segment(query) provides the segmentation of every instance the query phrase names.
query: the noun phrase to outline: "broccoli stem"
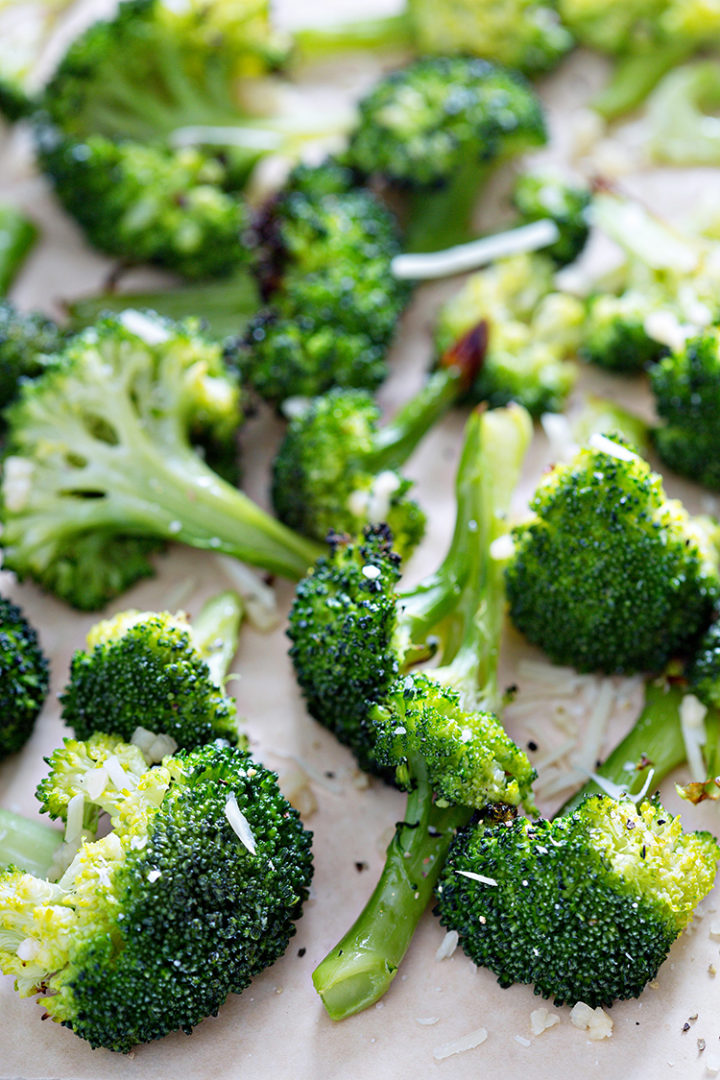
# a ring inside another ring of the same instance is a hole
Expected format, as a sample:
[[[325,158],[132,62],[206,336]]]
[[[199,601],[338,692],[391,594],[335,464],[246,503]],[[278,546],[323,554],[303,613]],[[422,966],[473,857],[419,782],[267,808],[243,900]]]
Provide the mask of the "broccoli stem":
[[[11,864],[20,869],[39,877],[47,877],[56,853],[62,845],[64,837],[62,832],[53,827],[0,808],[0,868]]]
[[[616,119],[640,105],[665,74],[686,59],[693,47],[683,43],[674,42],[661,45],[655,44],[651,51],[644,51],[638,55],[630,54],[619,59],[616,63],[609,82],[596,98],[592,101],[592,108],[607,120]]]
[[[406,229],[405,250],[410,253],[433,252],[468,242],[475,238],[476,234],[472,227],[473,215],[481,190],[494,166],[479,161],[470,156],[463,166],[457,170],[450,183],[437,189],[412,191],[409,200],[409,217]]]
[[[229,590],[210,598],[192,621],[191,634],[194,645],[207,664],[214,682],[222,688],[237,648],[240,628],[245,608],[242,599],[235,593]]]
[[[312,981],[332,1020],[341,1020],[370,1006],[384,995],[396,974],[420,919],[431,898],[455,831],[469,821],[472,810],[456,806],[440,808],[434,802],[422,757],[415,757],[410,762],[417,786],[409,793],[403,821],[398,823],[395,833],[387,849],[385,865],[374,891],[354,924],[314,971]]]
[[[108,312],[120,313],[128,308],[154,311],[163,316],[178,321],[192,314],[201,317],[212,337],[220,340],[242,334],[251,317],[260,309],[261,303],[255,277],[246,269],[241,269],[227,279],[147,293],[119,294],[115,293],[83,298],[66,305],[74,328],[78,329],[94,324],[101,314]]]
[[[642,789],[651,768],[653,789],[686,760],[686,748],[683,736],[680,715],[681,704],[688,691],[686,685],[664,681],[646,683],[644,707],[632,729],[597,770],[597,775],[615,785],[622,786],[632,794]],[[720,712],[711,708],[706,717],[706,761],[711,768],[718,764]],[[595,781],[589,781],[561,807],[559,814],[571,813],[588,794],[606,793]]]
[[[0,207],[0,297],[7,293],[27,255],[35,243],[38,235],[37,227],[31,222],[14,206],[3,204]]]
[[[376,51],[384,49],[407,50],[413,47],[412,23],[407,12],[398,15],[346,22],[334,25],[302,28],[293,32],[294,45],[301,61],[311,62],[346,52],[359,51]]]

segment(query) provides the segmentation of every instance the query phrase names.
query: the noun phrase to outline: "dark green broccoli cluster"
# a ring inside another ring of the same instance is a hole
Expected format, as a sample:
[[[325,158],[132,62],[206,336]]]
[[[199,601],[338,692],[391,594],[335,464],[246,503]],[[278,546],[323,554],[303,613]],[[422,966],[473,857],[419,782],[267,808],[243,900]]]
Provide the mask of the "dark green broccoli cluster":
[[[0,301],[0,411],[4,409],[16,396],[22,379],[36,377],[47,365],[47,358],[61,349],[66,335],[53,321],[39,313],[19,312],[9,301]],[[0,429],[4,426],[0,420]]]
[[[182,614],[126,611],[96,625],[88,634],[88,651],[77,651],[72,658],[69,682],[60,696],[63,719],[79,739],[88,739],[96,730],[112,733],[127,741],[131,740],[139,727],[155,734],[168,735],[179,748],[192,748],[220,737],[235,745],[239,738],[235,702],[227,696],[208,665],[213,656],[203,652],[196,638],[197,623],[190,624]],[[216,638],[211,644],[223,646],[217,636],[228,631],[221,596],[213,604],[221,613],[215,616]],[[237,641],[238,607],[231,603],[230,619],[235,618],[233,646]]]
[[[656,974],[672,944],[691,920],[694,908],[712,887],[720,854],[717,842],[709,833],[683,834],[679,818],[668,814],[656,800],[636,806],[630,799],[615,800],[607,796],[591,796],[573,813],[550,822],[518,819],[500,826],[483,820],[466,827],[452,844],[437,892],[437,912],[443,925],[458,932],[462,948],[475,963],[492,969],[503,988],[515,983],[532,983],[536,992],[561,1004],[581,1001],[593,1007],[636,996]]]
[[[643,295],[640,291],[631,290],[623,294],[597,293],[589,298],[582,339],[578,352],[584,360],[618,373],[632,373],[644,371],[660,361],[667,352],[668,347],[648,334],[645,321],[657,308],[657,298],[651,295]]]
[[[410,194],[408,250],[437,250],[471,237],[471,212],[489,169],[510,156],[546,142],[546,132],[542,108],[536,95],[520,75],[480,59],[460,57],[429,57],[414,62],[380,80],[359,105],[359,121],[346,152],[346,161],[364,177],[379,177]]]
[[[545,219],[553,220],[558,228],[560,236],[555,243],[543,249],[543,254],[548,255],[558,267],[571,263],[579,256],[586,244],[590,232],[589,212],[592,196],[589,188],[580,184],[568,182],[559,177],[540,173],[524,173],[518,179],[512,192],[512,202],[524,223]]]
[[[316,396],[335,386],[375,389],[386,376],[385,358],[408,294],[407,284],[397,281],[391,273],[391,258],[401,250],[394,216],[367,190],[343,190],[345,171],[325,166],[316,180],[311,169],[300,170],[288,189],[269,208],[258,227],[259,248],[256,263],[261,289],[269,305],[249,323],[237,358],[243,376],[264,399],[276,404],[292,396]]]
[[[617,437],[594,436],[570,464],[553,468],[538,488],[530,505],[535,517],[513,530],[515,551],[507,570],[507,587],[511,617],[516,626],[556,662],[587,670],[615,671],[660,670],[678,651],[687,653],[708,624],[720,592],[715,541],[717,527],[690,517],[679,502],[666,499],[661,478]]]
[[[687,675],[690,686],[694,694],[705,704],[709,707],[720,709],[720,621],[715,620],[711,625],[701,639],[688,666]]]
[[[651,384],[661,424],[654,432],[655,443],[662,460],[671,468],[714,490],[720,489],[720,329],[710,328],[698,336],[690,338],[683,346],[665,357],[650,373]]]
[[[51,774],[38,794],[50,816],[67,817],[70,798],[80,793],[88,800],[87,776],[93,776],[91,805],[110,814],[113,831],[98,841],[82,843],[79,855],[56,884],[11,867],[0,874],[0,965],[24,996],[38,995],[46,1013],[92,1045],[122,1052],[176,1030],[188,1032],[205,1017],[215,1015],[229,993],[238,993],[285,951],[307,895],[312,873],[309,835],[277,787],[276,777],[239,749],[215,744],[165,759],[164,764],[147,772],[139,750],[107,736],[97,736],[85,743],[69,741],[49,759]],[[32,959],[18,957],[18,946],[29,937],[39,945]]]
[[[40,645],[36,631],[27,620],[19,607],[5,598],[0,597],[0,759],[19,750],[29,738],[48,691],[49,679],[49,665]]]

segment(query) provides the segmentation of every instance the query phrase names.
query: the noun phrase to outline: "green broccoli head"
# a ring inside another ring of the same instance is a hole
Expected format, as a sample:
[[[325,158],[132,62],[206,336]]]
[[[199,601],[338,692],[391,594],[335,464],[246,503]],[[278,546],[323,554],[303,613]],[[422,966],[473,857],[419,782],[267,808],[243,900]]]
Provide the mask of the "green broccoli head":
[[[655,364],[667,353],[667,347],[649,335],[646,327],[648,316],[658,309],[657,300],[634,289],[619,295],[600,293],[591,296],[588,302],[587,317],[583,330],[583,338],[579,350],[580,356],[587,361],[616,372],[631,373],[641,372]]]
[[[308,891],[312,873],[309,835],[277,787],[276,777],[237,748],[213,744],[166,759],[162,766],[143,772],[125,743],[98,735],[86,744],[69,742],[49,760],[53,771],[40,792],[50,811],[68,817],[70,800],[79,793],[89,804],[109,811],[114,831],[97,841],[82,843],[74,861],[56,884],[10,868],[0,875],[0,965],[23,996],[38,996],[47,1014],[93,1045],[123,1052],[175,1030],[188,1032],[206,1016],[215,1015],[229,993],[237,993],[285,951]]]
[[[419,53],[470,53],[527,73],[535,73],[551,69],[572,46],[574,39],[560,21],[554,3],[547,3],[542,0],[518,0],[500,5],[487,0],[447,0],[440,5],[430,0],[409,0],[409,13],[412,21],[413,37]]]
[[[654,431],[655,444],[663,461],[673,469],[714,490],[720,490],[720,380],[720,329],[710,328],[698,336],[690,338],[683,347],[667,356],[649,373],[657,411],[663,423]]]
[[[591,796],[572,814],[551,822],[520,819],[499,827],[482,821],[463,830],[452,844],[437,892],[437,911],[443,924],[459,933],[461,946],[474,962],[492,969],[502,987],[517,983],[534,983],[535,992],[560,1004],[582,1001],[592,1007],[639,995],[665,959],[673,942],[690,922],[694,908],[713,886],[720,849],[710,833],[682,833],[680,819],[667,813],[656,800],[636,806],[629,798],[617,801],[606,796]]]
[[[49,665],[41,647],[35,630],[27,620],[19,607],[7,599],[0,597],[0,759],[20,749],[30,737],[37,717],[46,697],[49,683]]]
[[[88,634],[88,651],[77,651],[71,660],[70,680],[60,697],[63,719],[79,739],[87,739],[96,731],[109,731],[130,742],[139,726],[154,733],[170,736],[179,748],[190,748],[221,738],[235,745],[239,737],[235,704],[214,680],[208,665],[193,641],[192,628],[183,614],[126,611],[96,625]]]
[[[522,77],[482,60],[462,57],[431,57],[418,60],[382,79],[360,103],[358,127],[351,138],[346,161],[363,175],[380,175],[394,183],[416,190],[446,184],[470,161],[477,166],[545,142],[546,134],[540,102]]]
[[[98,249],[131,262],[149,262],[170,268],[189,279],[228,274],[248,258],[241,239],[250,219],[247,208],[220,157],[193,147],[174,149],[131,141],[117,141],[95,132],[83,139],[68,138],[57,128],[40,125],[38,129],[38,148],[41,165],[52,181],[59,200],[84,229],[90,243]]]
[[[715,620],[702,637],[686,670],[688,681],[692,692],[708,707],[720,708],[720,621]]]
[[[558,663],[573,665],[581,670],[622,671],[659,670],[678,652],[688,651],[708,623],[720,588],[714,538],[699,519],[691,519],[680,503],[666,498],[660,477],[618,438],[596,435],[571,463],[553,468],[538,488],[530,505],[535,517],[513,530],[515,549],[505,575],[511,615],[514,625]]]
[[[591,192],[587,187],[569,182],[556,175],[526,173],[518,178],[512,194],[512,201],[524,223],[548,218],[556,223],[560,234],[557,241],[543,250],[543,254],[550,256],[558,267],[571,263],[580,255],[587,241],[590,229],[588,213],[591,201]]]
[[[9,301],[0,301],[0,410],[4,409],[16,396],[22,379],[36,377],[45,367],[49,357],[61,349],[66,336],[53,321],[38,313],[21,313]]]
[[[418,771],[438,795],[450,803],[472,807],[482,807],[491,802],[515,806],[521,803],[530,809],[534,809],[531,786],[536,774],[525,755],[510,739],[495,716],[488,712],[470,712],[462,708],[459,695],[452,687],[442,685],[429,675],[417,674],[403,677],[392,684],[384,698],[368,712],[367,723],[375,743],[375,756],[384,767],[395,767],[398,785],[411,791],[418,781]]]

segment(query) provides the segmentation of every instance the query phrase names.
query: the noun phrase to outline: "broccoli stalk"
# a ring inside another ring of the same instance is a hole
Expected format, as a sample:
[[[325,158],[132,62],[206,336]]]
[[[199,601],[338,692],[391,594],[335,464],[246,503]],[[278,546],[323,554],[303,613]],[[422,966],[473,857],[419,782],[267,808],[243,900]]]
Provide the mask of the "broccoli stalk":
[[[0,760],[12,753],[17,752],[29,739],[47,694],[49,682],[49,669],[47,659],[41,648],[36,631],[26,618],[20,608],[7,599],[0,597]]]
[[[19,269],[35,243],[38,235],[37,227],[23,215],[16,207],[0,203],[0,297],[7,293]]]
[[[592,108],[608,121],[616,119],[642,104],[648,95],[667,73],[687,59],[694,50],[683,43],[672,42],[654,46],[652,50],[636,55],[620,56],[615,63],[610,80],[592,102]]]
[[[509,741],[493,716],[478,713],[479,709],[499,708],[501,700],[497,682],[497,662],[504,607],[501,563],[491,552],[493,541],[505,532],[505,519],[530,435],[529,417],[515,406],[503,412],[476,413],[470,418],[459,475],[473,478],[470,521],[473,540],[468,554],[469,571],[456,609],[444,656],[447,664],[427,676],[401,678],[369,713],[367,738],[378,740],[376,751],[386,765],[397,764],[398,782],[409,792],[405,813],[389,846],[380,880],[358,919],[313,973],[313,982],[331,1018],[342,1019],[368,1007],[386,992],[398,969],[433,890],[454,832],[472,816],[470,805],[484,805],[487,801],[530,802],[529,785],[533,770],[522,767],[523,756]],[[502,785],[490,780],[488,756],[496,768],[499,759],[508,778]]]
[[[0,808],[0,869],[11,865],[37,876],[46,878],[54,864],[55,857],[63,845],[63,833],[56,828],[39,821],[23,817],[17,813]]]

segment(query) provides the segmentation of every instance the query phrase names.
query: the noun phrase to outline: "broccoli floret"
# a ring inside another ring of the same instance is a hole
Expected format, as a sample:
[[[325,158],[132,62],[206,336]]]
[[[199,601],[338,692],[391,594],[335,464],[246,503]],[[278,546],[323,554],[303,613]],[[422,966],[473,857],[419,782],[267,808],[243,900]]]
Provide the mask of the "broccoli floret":
[[[310,836],[278,789],[275,777],[238,748],[213,744],[166,759],[163,765],[146,772],[138,750],[108,736],[96,736],[84,744],[69,740],[49,760],[52,771],[38,793],[49,813],[70,819],[74,800],[80,794],[87,809],[108,811],[114,830],[98,841],[85,841],[57,884],[11,867],[0,874],[0,967],[15,978],[21,996],[38,996],[46,1014],[92,1044],[121,1052],[179,1029],[188,1032],[205,1017],[215,1015],[229,993],[240,993],[253,977],[284,954],[311,880]]]
[[[720,850],[710,833],[683,833],[679,817],[673,817],[656,801],[640,803],[601,795],[588,797],[578,809],[551,822],[517,819],[504,828],[483,822],[468,827],[453,843],[438,888],[438,914],[443,925],[459,933],[461,946],[475,963],[491,968],[504,988],[514,983],[534,983],[535,992],[560,1004],[582,1001],[592,1007],[639,995],[648,981],[653,979],[674,941],[690,922],[694,908],[713,886]]]
[[[234,593],[223,593],[211,599],[191,624],[183,613],[126,611],[95,625],[88,634],[88,651],[77,651],[72,658],[69,682],[60,696],[63,719],[79,739],[87,739],[96,731],[115,734],[126,741],[137,741],[138,728],[144,729],[142,739],[153,759],[151,734],[169,736],[177,747],[190,749],[221,737],[234,745],[240,739],[234,700],[224,694],[224,678],[236,649],[242,606]]]
[[[590,232],[589,215],[592,194],[588,188],[580,184],[568,182],[557,176],[538,173],[525,173],[518,178],[512,194],[512,202],[519,214],[521,222],[530,222],[545,219],[553,221],[559,229],[558,241],[544,249],[544,254],[550,256],[557,266],[561,267],[574,261],[585,247]]]
[[[239,389],[222,362],[221,347],[203,338],[194,320],[176,325],[151,313],[130,312],[108,318],[72,339],[56,364],[22,388],[20,397],[7,409],[8,437],[2,487],[5,566],[33,579],[72,604],[89,610],[100,606],[137,578],[152,571],[147,553],[170,539],[232,555],[277,573],[300,577],[317,557],[316,545],[291,533],[211,470],[192,447],[190,434],[199,427],[213,431],[221,440],[233,434],[239,422]]]
[[[579,43],[609,54],[616,60],[609,83],[592,104],[606,119],[612,119],[641,104],[649,92],[668,71],[701,49],[716,46],[720,35],[720,10],[702,0],[633,0],[629,3],[614,0],[608,5],[595,0],[559,0],[558,7],[560,18]]]
[[[720,329],[712,328],[698,336],[690,338],[684,345],[664,358],[649,374],[661,425],[654,431],[655,444],[662,460],[671,468],[714,490],[720,490],[720,341]]]
[[[261,289],[269,305],[252,320],[238,349],[237,362],[244,378],[264,398],[276,405],[291,396],[316,396],[335,386],[375,389],[386,375],[385,358],[408,295],[408,285],[393,278],[391,260],[401,247],[394,218],[369,191],[322,190],[334,184],[339,168],[322,166],[318,182],[313,182],[311,169],[296,173],[287,191],[269,206],[258,225],[259,248],[255,262]]]
[[[647,102],[647,116],[650,129],[648,143],[653,160],[679,165],[720,165],[720,136],[713,112],[720,103],[720,77],[716,60],[706,60],[686,65],[670,72],[663,78]]]
[[[583,315],[583,304],[569,295],[554,290],[552,261],[543,254],[523,254],[502,259],[468,279],[461,291],[441,308],[435,332],[436,350],[439,357],[452,352],[473,327],[484,324],[488,339],[484,360],[469,395],[473,401],[487,401],[492,408],[515,400],[536,417],[548,411],[561,411],[576,378],[576,365],[572,361],[579,344]]]
[[[709,622],[720,591],[717,567],[717,526],[690,517],[680,503],[666,498],[660,476],[652,472],[648,464],[618,439],[596,434],[569,464],[554,467],[539,486],[530,504],[535,517],[513,530],[514,554],[507,569],[507,586],[511,617],[517,628],[558,663],[572,665],[583,671],[659,671],[675,653],[687,653]]]
[[[461,53],[476,55],[528,73],[552,69],[573,44],[572,36],[559,20],[554,4],[536,0],[518,0],[500,5],[487,0],[408,0],[407,9],[399,15],[347,23],[334,27],[321,26],[296,32],[295,39],[302,57],[307,59],[356,49],[409,48],[420,55]]]
[[[364,177],[379,177],[407,195],[409,227],[406,246],[409,251],[434,251],[472,238],[471,215],[488,171],[506,158],[547,141],[541,102],[520,75],[481,60],[458,57],[422,58],[382,79],[359,104],[359,120],[346,152],[346,161]]]
[[[272,500],[278,516],[288,526],[323,541],[331,530],[357,537],[366,525],[386,522],[392,530],[394,549],[405,558],[424,534],[425,516],[419,505],[407,496],[413,484],[398,472],[428,430],[470,384],[482,359],[483,341],[478,341],[476,347],[457,357],[457,362],[434,374],[416,396],[404,405],[391,422],[379,428],[380,410],[370,395],[362,391],[336,389],[312,401],[306,412],[292,420],[273,463]]]
[[[646,328],[646,320],[657,308],[657,297],[632,290],[618,296],[599,292],[589,298],[579,355],[587,361],[616,372],[627,373],[641,372],[655,364],[667,353],[667,346],[650,335]]]
[[[527,412],[516,407],[507,411],[474,415],[469,421],[464,454],[472,459],[476,478],[474,497],[474,543],[468,555],[468,572],[453,615],[454,627],[446,642],[442,667],[426,673],[404,675],[391,684],[384,696],[368,706],[364,735],[370,751],[383,766],[395,769],[398,785],[409,792],[406,810],[388,850],[383,873],[362,914],[314,972],[313,983],[332,1019],[340,1019],[364,1009],[385,993],[396,973],[440,870],[455,828],[468,821],[473,809],[499,803],[501,816],[520,803],[533,810],[531,784],[535,774],[524,753],[510,740],[493,712],[501,703],[497,674],[497,662],[504,612],[501,562],[492,553],[493,544],[505,527],[504,520],[532,430]]]
[[[39,313],[20,313],[9,301],[0,301],[0,411],[4,409],[16,396],[22,380],[35,377],[43,371],[50,356],[60,350],[65,339],[65,333],[51,320]],[[0,430],[5,425],[0,419]]]
[[[30,624],[19,607],[7,599],[0,596],[0,759],[19,750],[29,738],[48,691],[49,679],[49,665],[40,645],[36,631]]]
[[[0,298],[7,293],[24,261],[37,240],[38,232],[37,227],[18,209],[10,204],[0,203]]]

